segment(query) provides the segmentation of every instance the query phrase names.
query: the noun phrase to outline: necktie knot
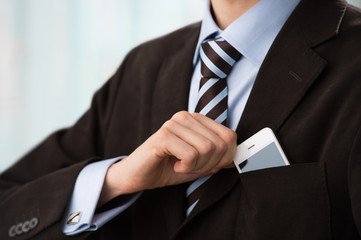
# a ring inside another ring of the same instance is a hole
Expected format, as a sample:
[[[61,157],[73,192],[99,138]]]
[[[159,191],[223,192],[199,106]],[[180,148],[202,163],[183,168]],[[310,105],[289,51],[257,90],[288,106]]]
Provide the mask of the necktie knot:
[[[212,78],[225,79],[231,71],[235,63],[240,59],[241,55],[235,48],[222,38],[215,38],[217,39],[212,39],[205,42],[201,46],[200,54],[201,60],[201,73],[203,77],[208,78]]]
[[[222,124],[226,125],[227,115],[227,100],[228,91],[226,79],[235,63],[240,59],[241,55],[235,48],[222,38],[215,38],[217,39],[212,39],[205,42],[201,45],[200,53],[201,65],[201,74],[200,87],[198,96],[199,98],[195,111],[200,113]]]

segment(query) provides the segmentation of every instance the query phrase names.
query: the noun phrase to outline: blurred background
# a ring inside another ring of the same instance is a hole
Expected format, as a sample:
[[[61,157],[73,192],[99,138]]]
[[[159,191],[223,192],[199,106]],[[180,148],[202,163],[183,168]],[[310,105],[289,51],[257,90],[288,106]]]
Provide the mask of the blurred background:
[[[128,51],[135,46],[145,41],[161,35],[185,25],[202,19],[204,11],[205,0],[59,0],[55,1],[43,0],[0,0],[0,172],[9,166],[53,131],[60,128],[72,125],[89,106],[93,94],[115,71]],[[349,0],[354,5],[361,6],[361,0]]]

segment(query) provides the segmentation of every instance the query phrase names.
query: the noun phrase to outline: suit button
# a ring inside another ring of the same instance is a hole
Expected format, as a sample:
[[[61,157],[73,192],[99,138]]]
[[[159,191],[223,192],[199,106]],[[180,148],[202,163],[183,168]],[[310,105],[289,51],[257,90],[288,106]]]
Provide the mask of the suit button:
[[[35,217],[31,219],[29,223],[29,227],[30,229],[34,229],[38,224],[38,219]]]
[[[19,235],[23,233],[22,228],[23,224],[21,223],[20,223],[16,225],[15,231],[17,235]]]
[[[16,235],[16,227],[14,224],[9,230],[8,235],[11,237],[15,237]]]
[[[29,221],[25,221],[22,226],[22,231],[25,233],[29,231],[30,229],[29,224],[30,226],[30,222]]]
[[[24,233],[26,233],[31,230],[35,228],[38,224],[38,219],[34,217],[30,220],[23,223],[19,223],[15,225],[12,226],[9,230],[8,235],[11,237],[15,237],[16,235],[20,235]]]

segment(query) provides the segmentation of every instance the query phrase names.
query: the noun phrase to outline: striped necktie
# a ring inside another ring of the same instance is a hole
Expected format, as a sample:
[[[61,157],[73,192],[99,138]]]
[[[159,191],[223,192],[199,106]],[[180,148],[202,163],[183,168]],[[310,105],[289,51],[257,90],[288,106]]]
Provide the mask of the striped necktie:
[[[226,125],[228,112],[227,111],[228,91],[226,79],[228,75],[231,71],[233,66],[240,58],[241,54],[226,41],[222,38],[215,38],[217,39],[212,39],[205,42],[201,45],[200,53],[201,67],[201,75],[200,86],[198,96],[198,102],[195,111],[215,120],[219,123]],[[204,183],[212,176],[210,175],[197,179],[188,186],[186,194],[188,205],[186,215],[188,216],[198,202],[204,190]]]

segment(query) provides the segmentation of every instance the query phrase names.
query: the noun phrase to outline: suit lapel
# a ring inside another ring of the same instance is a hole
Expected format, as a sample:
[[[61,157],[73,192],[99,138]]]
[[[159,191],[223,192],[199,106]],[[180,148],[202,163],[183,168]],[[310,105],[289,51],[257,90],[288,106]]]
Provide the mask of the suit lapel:
[[[274,45],[270,50],[260,70],[255,82],[237,129],[239,143],[243,141],[264,127],[270,127],[276,132],[292,111],[302,99],[309,88],[322,71],[326,64],[326,61],[313,52],[306,44],[304,39],[297,28],[287,28],[274,43]]]
[[[212,176],[205,184],[205,191],[197,204],[193,210],[180,227],[179,226],[178,233],[185,226],[193,220],[197,215],[211,206],[217,202],[222,198],[230,191],[231,191],[239,179],[239,175],[236,168],[229,169],[223,170]]]
[[[164,59],[159,73],[154,92],[153,105],[152,114],[153,112],[152,121],[152,129],[154,133],[157,130],[178,111],[187,110],[190,85],[193,69],[193,64],[192,62],[199,33],[200,24],[195,24],[192,31],[188,31],[188,35],[184,35],[173,45],[174,52]]]
[[[264,127],[271,127],[276,133],[282,125],[307,93],[308,90],[322,72],[327,62],[314,51],[315,47],[337,35],[339,26],[346,8],[346,4],[344,1],[308,0],[303,0],[295,10],[288,20],[275,40],[264,61],[259,72],[242,116],[236,131],[238,135],[238,143],[240,143]]]
[[[167,231],[168,229],[169,240],[175,231],[176,232],[179,227],[185,219],[186,207],[186,203],[185,194],[187,186],[185,183],[180,185],[172,186],[166,188],[159,191],[160,200],[162,207],[163,212],[162,212],[165,219],[166,225]]]

